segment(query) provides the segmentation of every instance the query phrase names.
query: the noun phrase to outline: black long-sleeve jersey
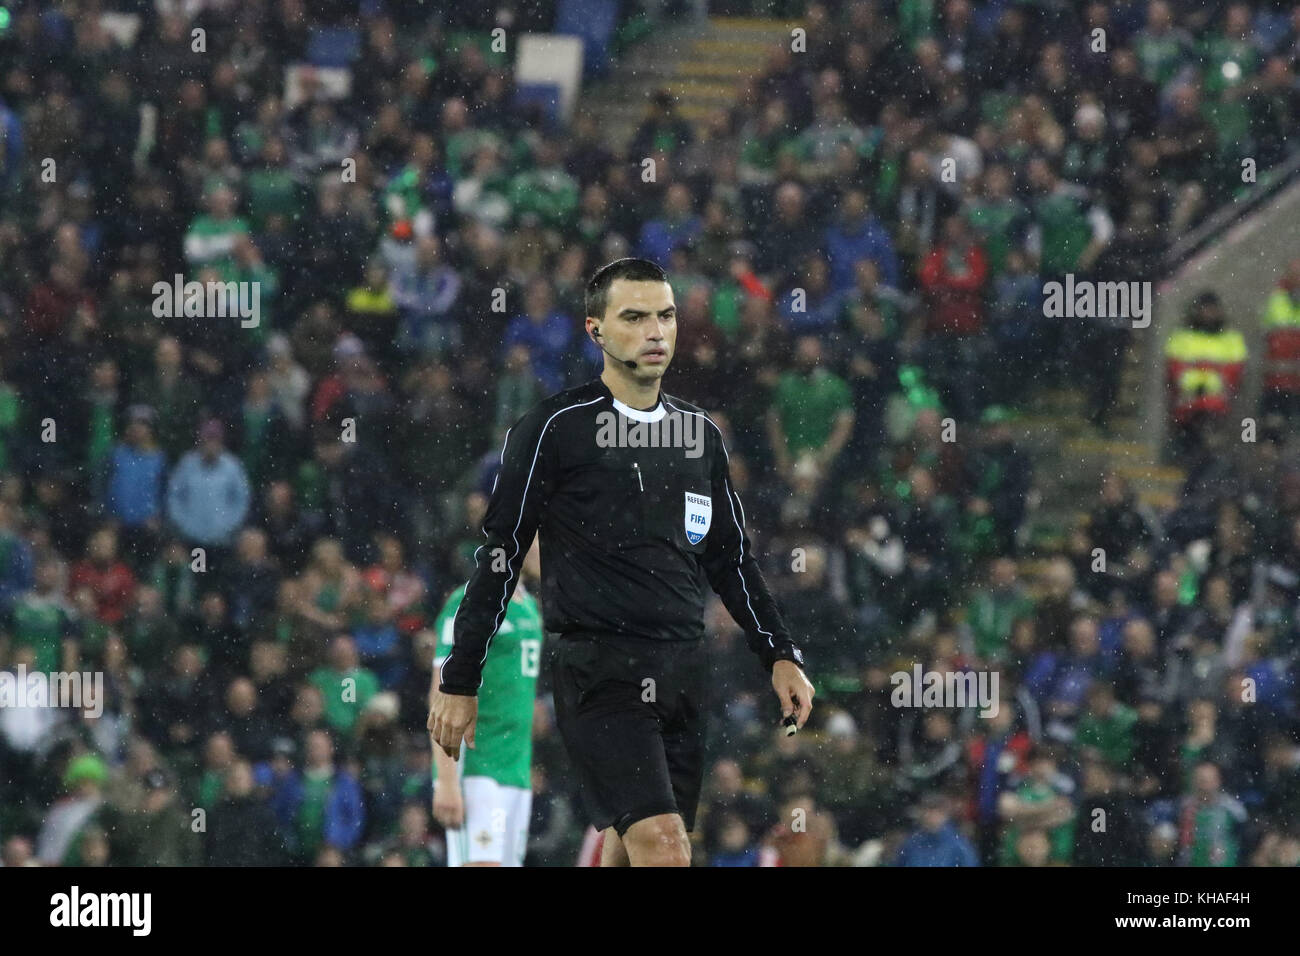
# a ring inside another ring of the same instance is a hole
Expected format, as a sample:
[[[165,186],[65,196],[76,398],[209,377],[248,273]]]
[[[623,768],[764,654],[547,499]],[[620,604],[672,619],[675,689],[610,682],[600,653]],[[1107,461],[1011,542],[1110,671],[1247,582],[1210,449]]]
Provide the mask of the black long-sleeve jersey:
[[[781,658],[803,665],[802,651],[794,644],[750,550],[741,503],[731,484],[726,450],[718,427],[698,406],[662,393],[653,409],[639,410],[618,402],[600,378],[549,397],[524,415],[506,434],[500,467],[482,526],[487,540],[475,553],[475,567],[454,620],[454,644],[440,671],[441,687],[446,693],[475,696],[491,641],[501,623],[535,533],[540,534],[541,590],[545,630],[563,635],[633,636],[668,641],[698,641],[704,636],[703,614],[709,586],[717,592],[767,670]]]

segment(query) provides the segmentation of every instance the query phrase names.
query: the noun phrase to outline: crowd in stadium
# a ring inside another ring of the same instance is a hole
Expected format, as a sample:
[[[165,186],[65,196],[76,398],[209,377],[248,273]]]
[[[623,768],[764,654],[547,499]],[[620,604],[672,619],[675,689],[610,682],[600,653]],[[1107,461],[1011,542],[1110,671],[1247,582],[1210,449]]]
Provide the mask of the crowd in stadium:
[[[626,149],[616,149],[581,103],[570,126],[514,99],[509,63],[481,42],[483,25],[438,18],[412,3],[222,3],[13,3],[0,54],[0,669],[103,671],[104,715],[0,708],[0,863],[438,865],[446,857],[431,805],[427,702],[436,618],[445,596],[468,579],[504,430],[541,398],[599,374],[603,356],[581,333],[583,284],[596,267],[626,254],[653,258],[669,272],[680,312],[677,352],[664,389],[708,409],[724,430],[755,545],[819,693],[809,728],[785,738],[767,680],[721,605],[707,619],[715,702],[697,865],[1294,865],[1300,861],[1300,783],[1295,676],[1300,557],[1300,469],[1284,417],[1242,459],[1211,428],[1193,430],[1188,478],[1172,511],[1146,508],[1118,475],[1099,475],[1087,522],[1029,568],[1024,529],[1035,461],[1013,438],[1016,416],[1046,383],[1081,389],[1092,424],[1109,431],[1131,332],[1126,321],[1042,319],[1042,282],[1063,276],[1153,279],[1168,243],[1234,196],[1242,151],[1270,167],[1295,148],[1300,5],[1263,2],[815,2],[798,6],[807,49],[775,48],[732,109],[695,128],[660,93]],[[584,833],[543,682],[536,708],[530,865],[572,865]],[[996,671],[998,712],[893,706],[891,673]],[[258,282],[260,321],[159,316],[156,282]],[[317,25],[352,27],[359,44],[344,94],[304,76],[289,96],[284,68],[312,60]],[[1270,329],[1300,329],[1300,278],[1289,273],[1269,307]],[[1209,289],[1187,321],[1207,337],[1260,317],[1223,315]],[[1224,413],[1181,388],[1183,365],[1172,371],[1176,425]],[[140,30],[124,45],[91,13],[117,7],[140,15]],[[1246,356],[1227,348],[1220,371],[1233,389]],[[546,31],[545,17],[521,3],[514,23]],[[206,52],[191,52],[193,27],[206,30]]]

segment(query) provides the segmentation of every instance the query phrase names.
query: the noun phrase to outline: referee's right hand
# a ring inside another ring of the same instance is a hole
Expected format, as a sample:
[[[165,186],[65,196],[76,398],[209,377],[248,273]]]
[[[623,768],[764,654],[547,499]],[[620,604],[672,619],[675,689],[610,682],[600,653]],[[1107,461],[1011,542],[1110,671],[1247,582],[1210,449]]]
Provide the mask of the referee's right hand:
[[[459,759],[462,737],[469,749],[475,749],[475,732],[477,717],[477,697],[445,694],[439,689],[434,691],[427,725],[431,738],[449,756],[455,760]]]

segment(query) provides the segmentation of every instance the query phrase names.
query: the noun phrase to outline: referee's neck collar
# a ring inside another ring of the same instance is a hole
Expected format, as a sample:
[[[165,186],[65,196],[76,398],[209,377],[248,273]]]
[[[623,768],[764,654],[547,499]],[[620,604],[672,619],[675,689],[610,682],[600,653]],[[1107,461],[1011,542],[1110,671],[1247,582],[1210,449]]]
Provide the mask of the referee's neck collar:
[[[645,422],[656,422],[663,418],[666,412],[661,389],[655,405],[648,409],[637,409],[615,398],[610,390],[603,380],[596,378],[596,383],[598,387],[611,401],[615,409],[627,417],[636,421]]]

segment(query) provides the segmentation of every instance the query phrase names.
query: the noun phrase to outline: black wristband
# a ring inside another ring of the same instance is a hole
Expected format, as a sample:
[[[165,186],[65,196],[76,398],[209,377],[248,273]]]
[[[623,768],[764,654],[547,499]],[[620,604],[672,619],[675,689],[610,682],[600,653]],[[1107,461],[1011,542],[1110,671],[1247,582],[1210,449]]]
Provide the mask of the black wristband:
[[[786,660],[794,663],[802,669],[805,665],[803,653],[799,647],[791,643],[777,648],[772,654],[768,661],[767,668],[770,672],[776,662],[780,660]]]

